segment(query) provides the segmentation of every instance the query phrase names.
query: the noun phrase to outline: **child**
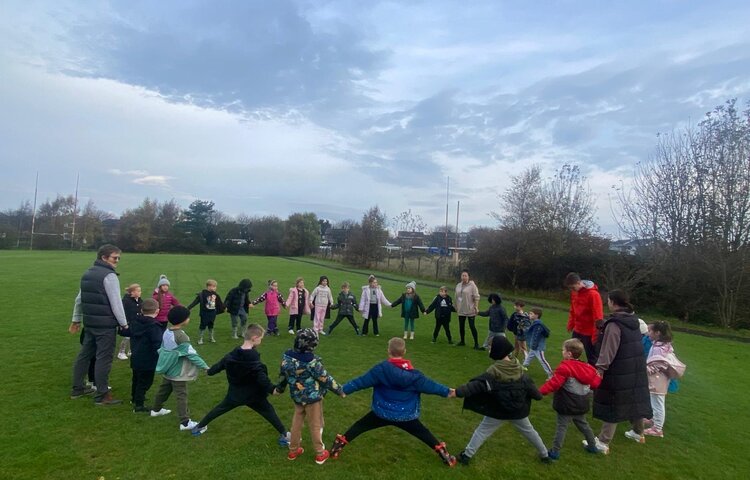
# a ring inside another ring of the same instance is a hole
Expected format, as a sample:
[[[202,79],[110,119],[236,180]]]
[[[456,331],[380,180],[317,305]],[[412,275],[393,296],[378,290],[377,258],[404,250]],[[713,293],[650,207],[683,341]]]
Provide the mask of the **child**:
[[[245,278],[240,281],[238,285],[230,290],[225,297],[225,306],[230,315],[231,322],[233,333],[233,339],[238,339],[238,323],[242,333],[244,336],[244,330],[247,323],[249,310],[251,303],[249,294],[253,285],[251,279]]]
[[[196,305],[200,305],[199,310],[200,319],[199,336],[198,344],[201,345],[204,343],[204,333],[207,328],[208,330],[211,343],[216,343],[213,331],[216,316],[224,312],[225,308],[220,296],[216,293],[217,287],[217,281],[210,279],[206,281],[206,288],[197,294],[194,300],[187,308],[191,309]]]
[[[311,307],[309,299],[310,295],[308,290],[304,287],[304,278],[298,277],[295,281],[295,286],[291,288],[285,304],[288,309],[290,317],[289,318],[288,332],[291,336],[301,329],[301,320],[303,315],[311,313]]]
[[[514,348],[505,337],[497,336],[492,339],[489,356],[495,361],[484,373],[456,389],[456,396],[465,398],[463,408],[485,415],[464,450],[459,454],[458,461],[465,465],[469,465],[471,459],[484,442],[505,422],[510,422],[537,450],[542,462],[549,462],[548,451],[541,438],[529,420],[531,399],[541,400],[542,396],[530,378],[525,374],[521,365],[515,357],[510,356]]]
[[[208,369],[208,365],[191,346],[189,338],[184,330],[190,320],[190,312],[186,307],[179,305],[172,308],[168,315],[169,328],[163,334],[156,372],[165,375],[154,400],[154,404],[150,416],[155,417],[169,414],[172,411],[163,408],[164,403],[173,391],[176,395],[178,414],[180,418],[180,431],[191,430],[198,424],[190,419],[188,404],[188,381],[194,381],[197,377],[199,369]]]
[[[149,408],[144,406],[145,394],[152,386],[159,355],[158,351],[162,341],[163,332],[155,318],[158,313],[158,302],[152,298],[146,298],[142,304],[142,314],[137,314],[130,323],[129,331],[132,354],[130,360],[132,372],[131,393],[131,399],[134,413],[149,412]]]
[[[341,396],[345,396],[341,387],[327,372],[323,366],[321,358],[313,353],[320,340],[315,330],[307,328],[297,332],[294,343],[294,348],[285,352],[282,358],[280,377],[277,389],[277,393],[282,393],[288,383],[290,390],[290,395],[294,403],[294,410],[288,456],[288,460],[294,460],[303,453],[304,449],[300,445],[303,422],[307,421],[316,455],[315,460],[316,464],[323,464],[329,457],[329,451],[325,449],[322,439],[324,422],[323,415],[323,398],[329,389]]]
[[[136,316],[141,314],[142,301],[141,296],[142,290],[139,284],[130,284],[126,289],[126,294],[123,296],[122,301],[123,307],[128,324],[132,324],[136,317]],[[121,342],[117,358],[121,360],[127,360],[132,351],[130,348],[130,338],[125,336]]]
[[[277,322],[280,311],[282,306],[286,308],[283,297],[278,290],[278,282],[275,280],[269,280],[268,285],[268,290],[251,303],[256,306],[258,303],[265,302],[265,306],[264,311],[267,318],[267,331],[269,335],[279,336],[279,332]]]
[[[159,304],[159,311],[156,318],[162,328],[163,331],[166,330],[168,321],[167,319],[170,309],[181,304],[169,291],[170,287],[170,283],[166,275],[162,274],[152,295],[153,298],[156,299]]]
[[[515,338],[514,347],[514,356],[520,359],[520,355],[522,352],[525,360],[528,352],[526,341],[526,332],[530,326],[531,322],[526,312],[524,312],[525,303],[518,299],[514,304],[514,312],[511,316],[508,323],[508,330],[514,333]]]
[[[499,294],[495,293],[491,293],[488,297],[490,305],[488,310],[478,312],[478,315],[484,317],[489,317],[489,333],[481,349],[487,350],[490,347],[492,338],[496,336],[505,336],[505,331],[508,321],[507,313],[501,304],[502,300]]]
[[[450,467],[456,466],[456,458],[448,453],[445,443],[438,440],[419,420],[421,408],[420,393],[454,397],[455,391],[428,378],[421,372],[414,369],[410,361],[404,358],[406,351],[405,340],[394,337],[388,341],[388,360],[379,363],[363,375],[345,384],[343,390],[346,395],[368,388],[373,387],[371,411],[356,422],[343,435],[337,434],[330,453],[334,458],[338,458],[343,448],[361,434],[374,429],[386,426],[394,426],[412,435],[437,452],[443,462]]]
[[[338,309],[339,311],[335,320],[328,330],[328,335],[330,335],[335,327],[345,318],[346,318],[355,330],[356,335],[361,334],[353,314],[354,310],[358,311],[357,300],[354,294],[350,293],[350,285],[348,282],[344,282],[341,286],[341,291],[338,296],[336,304],[331,307],[331,309]]]
[[[262,363],[256,347],[260,345],[265,334],[263,327],[257,324],[250,324],[245,332],[243,344],[231,351],[209,369],[207,373],[211,376],[225,370],[229,386],[225,398],[204,417],[192,430],[193,435],[202,435],[207,429],[207,425],[216,418],[240,406],[246,406],[257,412],[273,426],[280,434],[278,442],[281,446],[288,446],[289,441],[287,431],[266,396],[274,392],[275,387],[269,379],[266,366]]]
[[[549,337],[550,331],[547,326],[542,323],[541,318],[543,312],[541,308],[535,307],[529,313],[529,318],[532,322],[526,333],[529,351],[523,363],[523,368],[528,368],[531,362],[534,358],[538,359],[547,375],[548,379],[552,377],[553,372],[551,367],[544,356],[544,351],[546,347],[546,338]]]
[[[584,344],[578,339],[573,338],[566,340],[563,344],[562,352],[563,360],[555,370],[553,376],[539,389],[543,396],[554,392],[553,407],[557,414],[557,428],[552,447],[548,453],[549,457],[554,460],[559,459],[560,453],[565,437],[568,426],[571,420],[586,439],[586,450],[591,453],[600,453],[595,446],[596,442],[593,432],[586,419],[586,414],[589,410],[590,406],[589,394],[592,388],[597,388],[601,382],[601,378],[597,374],[596,369],[589,364],[579,360],[584,351]]]
[[[402,304],[401,312],[401,316],[404,320],[404,340],[409,336],[412,341],[414,338],[414,320],[419,317],[420,311],[425,313],[425,308],[423,303],[415,291],[416,287],[416,283],[413,281],[406,284],[406,292],[398,299],[391,304],[392,308]]]
[[[651,405],[653,412],[653,422],[652,426],[643,431],[644,435],[663,437],[663,427],[665,419],[665,402],[668,391],[670,379],[680,377],[684,374],[686,366],[676,358],[672,345],[672,332],[669,323],[665,321],[658,321],[648,326],[648,334],[653,343],[647,358],[647,367]]]
[[[324,320],[330,318],[330,308],[333,303],[333,298],[332,293],[328,285],[330,280],[324,275],[319,278],[319,283],[310,295],[311,302],[314,306],[314,330],[319,334],[326,335],[324,328]]]
[[[375,336],[379,336],[378,322],[378,318],[382,317],[382,305],[391,306],[391,304],[384,295],[375,276],[371,274],[368,278],[368,285],[362,286],[362,294],[360,300],[359,310],[362,314],[364,318],[362,333],[363,336],[367,336],[369,327],[369,322],[373,321],[373,332]]]
[[[440,286],[438,294],[427,308],[424,314],[428,314],[435,310],[435,327],[433,333],[433,338],[431,343],[436,343],[437,337],[441,328],[444,329],[449,344],[453,344],[449,326],[451,318],[451,313],[456,311],[451,298],[448,294],[447,286]]]

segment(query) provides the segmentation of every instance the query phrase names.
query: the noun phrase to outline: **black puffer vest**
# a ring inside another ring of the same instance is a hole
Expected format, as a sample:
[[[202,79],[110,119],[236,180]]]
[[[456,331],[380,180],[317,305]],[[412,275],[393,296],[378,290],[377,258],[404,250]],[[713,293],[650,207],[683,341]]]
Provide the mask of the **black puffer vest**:
[[[112,311],[110,303],[105,290],[103,281],[106,276],[111,273],[115,273],[114,268],[102,260],[98,259],[90,269],[85,272],[81,279],[81,303],[83,318],[83,325],[87,328],[115,328],[118,324],[117,320]]]
[[[593,411],[593,417],[609,423],[615,423],[642,418],[652,418],[652,411],[650,401],[646,364],[637,315],[621,313],[612,314],[601,327],[605,335],[611,324],[615,323],[620,327],[621,335],[619,348],[615,357],[608,369],[604,373],[601,384],[594,394]]]

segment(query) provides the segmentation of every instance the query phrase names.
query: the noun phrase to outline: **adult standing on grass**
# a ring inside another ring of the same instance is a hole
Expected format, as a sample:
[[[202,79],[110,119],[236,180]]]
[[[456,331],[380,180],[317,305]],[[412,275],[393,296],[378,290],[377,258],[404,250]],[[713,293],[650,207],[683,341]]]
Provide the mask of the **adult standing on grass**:
[[[601,350],[596,365],[597,372],[602,378],[599,388],[595,390],[593,400],[593,417],[603,421],[600,432],[596,440],[596,449],[605,454],[609,453],[609,446],[619,422],[630,421],[631,429],[624,433],[626,437],[639,443],[645,443],[643,432],[643,419],[652,417],[646,361],[644,356],[639,322],[627,294],[620,290],[609,291],[608,306],[611,313],[602,326]]]
[[[83,275],[80,282],[80,290],[75,300],[73,314],[69,333],[79,333],[82,323],[84,328],[83,339],[80,350],[73,367],[73,373],[71,398],[75,399],[95,392],[95,404],[106,406],[120,404],[121,400],[114,399],[109,391],[108,377],[111,369],[116,342],[116,328],[127,329],[128,325],[120,295],[120,285],[115,270],[121,258],[121,250],[114,245],[106,244],[99,248],[96,261]],[[84,377],[92,358],[96,358],[95,369],[95,379],[96,389],[84,387]]]
[[[596,347],[598,327],[604,318],[602,300],[597,285],[591,280],[582,280],[578,273],[571,272],[565,277],[564,285],[571,290],[569,318],[567,326],[567,331],[572,333],[572,338],[577,338],[583,343],[588,363],[595,366],[597,359]]]
[[[479,350],[477,330],[475,324],[475,319],[479,309],[480,294],[477,286],[470,278],[468,270],[463,269],[460,277],[461,281],[455,287],[456,297],[457,311],[459,322],[459,327],[460,341],[457,346],[465,346],[465,326],[467,319],[474,342],[474,349]]]

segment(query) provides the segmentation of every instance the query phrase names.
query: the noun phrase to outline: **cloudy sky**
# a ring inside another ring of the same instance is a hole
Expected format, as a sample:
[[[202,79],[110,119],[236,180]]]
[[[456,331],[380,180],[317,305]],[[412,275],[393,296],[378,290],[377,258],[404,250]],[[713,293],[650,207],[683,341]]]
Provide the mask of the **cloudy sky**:
[[[0,209],[13,208],[33,196],[35,172],[39,171],[39,199],[73,193],[77,172],[81,177],[80,196],[117,215],[147,198],[174,199],[184,206],[196,199],[213,200],[223,213],[261,215],[311,211],[329,220],[359,219],[366,208],[377,204],[391,217],[409,208],[434,226],[444,222],[446,177],[451,180],[451,224],[455,221],[455,203],[461,200],[461,228],[494,224],[488,213],[498,209],[497,198],[511,176],[536,163],[549,174],[565,162],[580,165],[597,197],[597,216],[603,232],[616,235],[609,199],[613,185],[630,177],[634,164],[653,152],[656,134],[699,120],[706,111],[732,97],[750,100],[750,3],[743,1],[443,1],[136,1],[17,1],[0,1]]]

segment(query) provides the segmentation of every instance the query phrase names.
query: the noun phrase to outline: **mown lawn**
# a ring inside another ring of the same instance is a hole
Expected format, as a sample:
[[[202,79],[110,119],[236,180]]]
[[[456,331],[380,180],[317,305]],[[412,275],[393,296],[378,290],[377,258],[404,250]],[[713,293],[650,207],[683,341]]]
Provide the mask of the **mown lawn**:
[[[286,451],[277,446],[275,430],[248,409],[238,409],[212,423],[205,435],[195,438],[177,429],[176,415],[157,418],[132,413],[126,404],[110,408],[95,407],[89,399],[69,400],[71,367],[79,346],[77,336],[66,332],[80,276],[95,258],[93,253],[45,252],[0,252],[0,303],[3,307],[0,349],[4,383],[0,400],[4,417],[0,442],[0,478],[93,478],[116,479],[161,478],[235,478],[241,475],[260,478],[545,478],[556,479],[587,478],[745,478],[750,468],[747,452],[750,403],[747,367],[750,362],[750,345],[678,333],[675,340],[676,351],[689,368],[678,393],[668,397],[665,437],[639,445],[624,438],[622,424],[608,457],[586,454],[580,447],[581,435],[571,426],[561,460],[552,465],[540,465],[533,449],[509,426],[503,427],[479,452],[470,466],[448,470],[429,449],[399,430],[385,429],[368,433],[347,447],[341,458],[318,467],[309,452],[294,462],[286,460]],[[162,272],[168,275],[177,298],[187,304],[210,276],[218,281],[222,296],[244,276],[254,281],[253,294],[261,294],[268,278],[277,279],[285,293],[298,275],[304,277],[311,290],[321,273],[329,276],[335,292],[343,280],[351,282],[357,295],[367,275],[299,261],[279,258],[124,254],[119,270],[122,286],[138,281],[149,293]],[[360,374],[385,357],[387,338],[403,333],[397,309],[387,311],[381,322],[381,337],[356,337],[344,322],[318,349],[332,375],[342,382]],[[432,317],[417,319],[417,339],[408,343],[408,354],[415,366],[442,383],[454,387],[484,370],[489,363],[486,353],[447,345],[443,338],[431,345]],[[424,396],[422,421],[457,454],[465,445],[480,417],[461,408],[461,401]],[[369,390],[343,399],[331,395],[326,401],[326,443],[369,410]],[[221,375],[201,378],[190,386],[190,407],[196,421],[223,397],[227,380]],[[217,343],[197,346],[198,311],[188,330],[199,353],[211,364],[240,342],[230,339],[229,315],[218,316]],[[555,420],[550,397],[533,405],[531,420],[546,442],[552,442]],[[559,360],[559,345],[566,337],[564,312],[549,310],[543,318],[553,330],[547,354],[553,364]],[[281,353],[291,345],[291,335],[266,338],[259,349],[272,374],[276,372]],[[130,380],[129,362],[115,360],[111,378],[114,396],[128,400]],[[271,399],[284,423],[290,424],[292,401],[285,395]],[[406,279],[381,280],[388,299],[396,299]],[[428,302],[436,292],[435,287],[418,287],[418,292]],[[536,363],[529,372],[539,385],[545,376]],[[262,307],[251,311],[251,321],[265,323]],[[486,319],[480,319],[480,337],[486,333]],[[310,452],[309,435],[304,434],[304,445]],[[454,318],[451,329],[457,337],[457,322]],[[282,314],[282,328],[288,318]]]

